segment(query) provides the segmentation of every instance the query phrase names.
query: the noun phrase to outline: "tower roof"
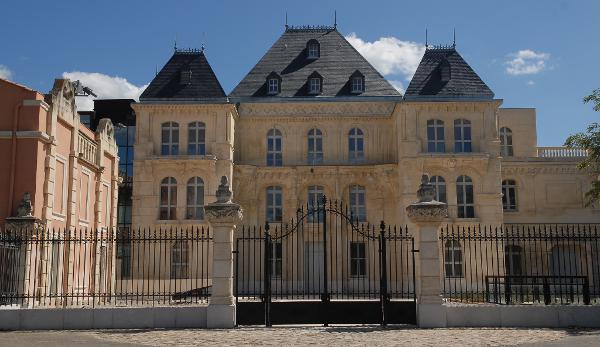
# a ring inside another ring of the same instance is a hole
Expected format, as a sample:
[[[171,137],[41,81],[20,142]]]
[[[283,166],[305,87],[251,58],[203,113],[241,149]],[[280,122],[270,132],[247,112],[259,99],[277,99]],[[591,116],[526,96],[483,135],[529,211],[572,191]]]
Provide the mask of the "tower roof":
[[[226,100],[226,95],[214,72],[211,67],[206,58],[203,49],[176,49],[173,55],[140,96],[140,101],[151,100],[167,100],[171,99],[178,100]]]
[[[450,46],[436,47],[428,47],[405,93],[405,99],[448,98],[468,98],[491,99],[495,96],[493,92],[461,56],[456,50],[454,45]],[[442,71],[449,68],[449,70]]]
[[[334,27],[287,27],[284,33],[280,37],[229,95],[234,98],[244,98],[248,97],[261,98],[278,97],[283,98],[306,97],[338,97],[343,96],[360,98],[367,96],[400,96],[400,94]],[[307,84],[309,76],[315,72],[322,76],[321,92],[316,96],[310,95]],[[280,88],[276,95],[269,95],[267,88],[267,77],[274,72],[280,77]],[[352,93],[351,86],[351,77],[358,70],[364,77],[364,90],[359,93]],[[317,43],[317,58],[309,52],[309,45]]]

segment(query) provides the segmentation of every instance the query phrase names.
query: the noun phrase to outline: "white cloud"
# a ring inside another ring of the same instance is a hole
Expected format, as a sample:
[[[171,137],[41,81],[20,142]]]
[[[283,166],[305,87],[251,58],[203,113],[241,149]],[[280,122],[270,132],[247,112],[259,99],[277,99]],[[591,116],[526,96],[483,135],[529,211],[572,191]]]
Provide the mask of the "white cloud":
[[[406,93],[405,92],[405,89],[403,84],[402,81],[396,80],[389,80],[390,84],[399,92],[402,94]]]
[[[550,58],[550,53],[536,52],[532,50],[526,49],[508,55],[510,60],[505,61],[506,71],[509,75],[525,75],[536,74],[548,68],[547,62]]]
[[[536,83],[534,82],[536,81],[530,80],[528,82],[527,80],[527,85],[532,86]]]
[[[79,80],[85,86],[93,90],[95,94],[97,94],[100,99],[111,98],[129,98],[137,100],[141,94],[148,85],[137,86],[129,82],[124,78],[116,76],[110,76],[100,73],[95,73],[75,71],[71,72],[63,72],[63,78],[67,78],[73,81]],[[93,110],[93,97],[77,97],[76,102],[78,110]]]
[[[0,78],[10,80],[12,76],[12,72],[11,71],[7,66],[0,64]]]
[[[423,55],[425,50],[425,46],[419,43],[410,41],[404,41],[394,37],[382,37],[375,41],[371,42],[364,41],[355,34],[357,33],[352,33],[345,37],[382,75],[401,74],[406,80],[410,80],[414,74]]]

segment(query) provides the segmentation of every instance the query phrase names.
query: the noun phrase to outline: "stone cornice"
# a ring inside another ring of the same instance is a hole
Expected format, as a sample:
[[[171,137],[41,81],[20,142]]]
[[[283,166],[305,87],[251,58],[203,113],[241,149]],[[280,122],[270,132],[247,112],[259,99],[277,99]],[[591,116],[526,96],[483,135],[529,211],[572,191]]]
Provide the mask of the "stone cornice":
[[[218,109],[234,111],[235,113],[235,105],[228,103],[205,103],[207,104],[199,103],[191,103],[187,104],[183,103],[135,103],[130,106],[136,111],[142,111],[140,110],[149,111],[157,110],[161,111],[168,110],[172,111],[174,110],[187,111],[210,110],[218,110]]]
[[[501,100],[477,101],[463,100],[465,101],[439,101],[435,102],[429,101],[419,101],[418,100],[405,102],[403,103],[405,107],[413,109],[417,111],[432,111],[455,112],[481,112],[490,106],[497,108],[502,104]]]
[[[241,117],[279,117],[283,118],[290,117],[338,117],[391,117],[396,104],[395,102],[362,102],[360,103],[267,103],[244,103],[240,105],[238,111]]]
[[[23,100],[23,106],[27,106],[40,107],[44,109],[46,111],[48,111],[50,107],[46,102],[42,100],[26,99],[27,100]]]

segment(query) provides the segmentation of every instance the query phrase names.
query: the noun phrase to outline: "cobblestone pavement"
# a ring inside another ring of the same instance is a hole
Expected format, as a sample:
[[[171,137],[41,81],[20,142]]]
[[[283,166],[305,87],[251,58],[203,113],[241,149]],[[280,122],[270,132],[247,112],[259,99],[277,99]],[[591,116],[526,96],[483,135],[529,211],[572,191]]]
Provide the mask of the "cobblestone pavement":
[[[382,329],[376,326],[343,326],[339,327],[277,327],[273,328],[255,327],[247,327],[231,330],[122,330],[76,331],[26,332],[0,332],[0,346],[25,346],[42,344],[46,347],[55,346],[165,346],[173,345],[182,346],[256,346],[260,345],[295,346],[306,345],[351,346],[494,346],[522,345],[541,346],[600,346],[600,330],[540,329],[435,329],[393,328]]]

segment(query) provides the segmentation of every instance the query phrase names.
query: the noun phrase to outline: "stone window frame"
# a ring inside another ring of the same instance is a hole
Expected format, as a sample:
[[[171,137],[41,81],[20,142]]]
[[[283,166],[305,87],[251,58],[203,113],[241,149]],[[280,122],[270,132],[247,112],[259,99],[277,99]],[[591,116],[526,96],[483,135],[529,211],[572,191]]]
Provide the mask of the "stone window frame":
[[[354,163],[361,163],[365,161],[365,132],[357,126],[352,128],[347,132],[348,144],[348,158],[349,162]],[[359,146],[358,145],[360,142],[362,146],[362,150],[358,150]]]
[[[189,279],[189,254],[190,256],[188,241],[186,240],[177,240],[171,245],[170,255],[171,259],[170,274],[170,280],[185,279]]]
[[[265,214],[265,220],[271,223],[281,223],[283,220],[283,187],[275,185],[271,185],[266,187],[265,191],[266,195],[265,206],[266,207]],[[279,200],[279,203],[276,201]],[[271,219],[271,215],[273,216]]]
[[[434,175],[430,176],[430,183],[433,184],[435,191],[435,200],[441,202],[447,203],[447,185],[445,180],[443,176],[439,175]],[[440,188],[442,188],[443,186],[443,193]],[[443,194],[443,199],[441,199]]]
[[[517,183],[515,179],[503,179],[501,183],[502,197],[502,206],[504,212],[518,212],[518,200]],[[512,196],[514,203],[510,203],[510,199]]]
[[[267,138],[267,143],[266,150],[267,148],[266,159],[266,166],[271,167],[278,167],[283,166],[283,135],[282,131],[274,127],[267,132],[266,140]],[[277,143],[279,143],[279,149],[277,149]]]
[[[511,129],[507,127],[501,127],[499,131],[500,142],[501,152],[501,156],[506,157],[510,157],[514,156],[513,133]]]
[[[474,184],[472,178],[467,175],[459,175],[456,179],[456,195],[457,217],[460,218],[468,218],[470,219],[475,218]],[[470,196],[469,193],[469,186],[470,188]],[[462,197],[462,203],[460,202]]]
[[[159,186],[159,220],[165,220],[163,221],[173,220],[177,220],[177,192],[178,188],[177,184],[177,179],[172,176],[167,176],[162,179]],[[163,188],[167,188],[167,203],[165,204],[162,203],[162,192]],[[164,214],[168,218],[162,218]],[[165,212],[163,215],[163,211]]]
[[[188,142],[187,155],[206,155],[206,124],[201,121],[196,121],[188,123]],[[194,141],[192,141],[192,136],[193,134]]]
[[[307,161],[309,165],[313,165],[322,164],[324,156],[323,145],[323,133],[318,127],[314,127],[308,130],[307,137]],[[311,144],[313,149],[311,152]],[[319,144],[320,146],[320,150],[318,150]]]
[[[90,195],[92,187],[92,175],[93,175],[92,171],[82,166],[81,169],[81,173],[79,183],[80,188],[79,197],[79,211],[78,218],[80,223],[84,225],[89,225],[90,221]],[[88,184],[86,200],[85,211],[85,216],[83,219],[81,216],[81,201],[83,189],[81,189],[83,181],[82,175],[88,176]]]
[[[204,190],[205,186],[204,181],[201,177],[197,176],[189,178],[186,184],[186,220],[204,220],[204,202],[205,194]],[[190,200],[190,192],[192,196]],[[190,213],[191,210],[194,213]]]
[[[367,221],[367,198],[366,187],[362,185],[356,184],[351,184],[348,189],[349,204],[349,209],[353,219],[355,221],[362,223]],[[363,195],[363,202],[361,205],[359,195]]]
[[[454,120],[454,153],[473,153],[473,144],[472,123],[470,120],[462,118]]]
[[[179,123],[171,121],[161,123],[161,149],[160,153],[164,156],[174,156],[179,154]],[[168,134],[167,138],[165,138],[165,130]],[[173,138],[176,137],[176,139]]]
[[[112,200],[111,187],[110,183],[104,180],[102,180],[102,187],[106,188],[106,194],[105,196],[106,198],[104,202],[104,219],[102,222],[108,231],[111,227],[111,216]]]
[[[445,146],[445,121],[438,119],[428,119],[426,127],[427,131],[426,133],[427,139],[427,153],[445,153],[446,149]],[[434,130],[433,131],[433,138],[430,137],[430,129]]]
[[[444,274],[445,278],[464,278],[463,260],[464,256],[462,246],[458,240],[447,240],[444,245]]]

